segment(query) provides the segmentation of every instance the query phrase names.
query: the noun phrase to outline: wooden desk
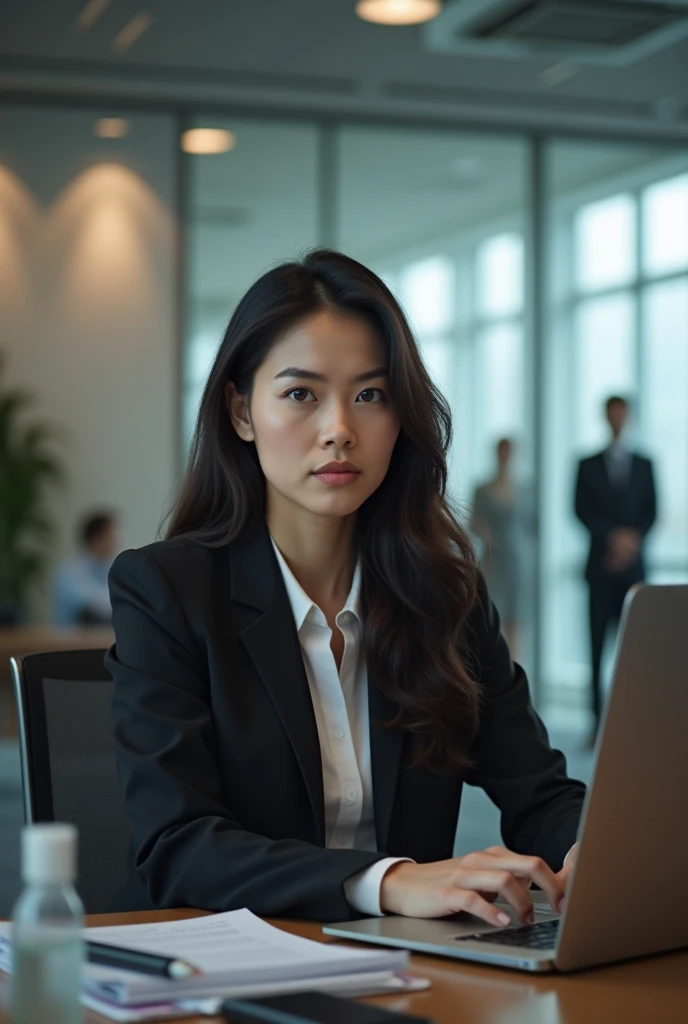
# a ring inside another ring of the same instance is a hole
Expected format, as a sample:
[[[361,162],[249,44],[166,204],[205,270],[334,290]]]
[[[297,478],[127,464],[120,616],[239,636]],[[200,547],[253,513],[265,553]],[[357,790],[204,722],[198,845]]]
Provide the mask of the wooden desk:
[[[17,733],[16,711],[11,682],[9,661],[11,657],[21,656],[28,654],[60,650],[108,648],[114,641],[114,635],[111,629],[99,627],[84,627],[76,629],[60,629],[48,626],[33,626],[35,627],[0,628],[0,738],[16,737]]]
[[[364,1000],[401,1012],[433,1019],[439,1024],[649,1024],[688,1024],[688,950],[569,975],[533,975],[505,969],[494,969],[442,958],[412,955],[412,971],[432,981],[430,990],[406,996],[379,996]],[[201,916],[199,911],[179,910],[89,916],[88,923],[94,925],[139,923]],[[317,923],[276,921],[270,922],[288,931],[314,940],[333,941],[323,936]],[[85,1010],[84,1024],[101,1024],[106,1018]],[[221,1018],[184,1018],[186,1024],[206,1024]]]

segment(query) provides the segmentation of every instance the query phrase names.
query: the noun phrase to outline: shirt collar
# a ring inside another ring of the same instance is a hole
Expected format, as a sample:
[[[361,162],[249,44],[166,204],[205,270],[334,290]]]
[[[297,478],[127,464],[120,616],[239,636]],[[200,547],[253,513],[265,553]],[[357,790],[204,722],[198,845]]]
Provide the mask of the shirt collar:
[[[271,535],[271,542],[284,579],[285,586],[294,615],[297,631],[299,633],[310,612],[315,609],[323,615],[321,610],[304,591],[294,576]],[[351,588],[346,601],[341,611],[350,611],[360,623],[360,598],[361,568],[360,559],[358,559],[355,570]]]
[[[629,454],[629,450],[621,440],[611,442],[606,450],[607,454],[613,457],[625,456]]]

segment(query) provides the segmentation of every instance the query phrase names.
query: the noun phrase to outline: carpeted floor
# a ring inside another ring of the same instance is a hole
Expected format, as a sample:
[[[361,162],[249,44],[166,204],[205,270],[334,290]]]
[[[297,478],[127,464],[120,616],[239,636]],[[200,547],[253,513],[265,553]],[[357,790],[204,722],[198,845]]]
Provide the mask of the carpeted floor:
[[[9,915],[19,887],[19,835],[23,820],[19,758],[16,743],[0,740],[0,918]],[[481,790],[465,787],[455,853],[461,854],[500,842],[498,812]],[[567,754],[569,775],[588,782],[592,767],[592,755],[583,751],[583,734],[579,732],[566,732],[551,730],[552,743]]]

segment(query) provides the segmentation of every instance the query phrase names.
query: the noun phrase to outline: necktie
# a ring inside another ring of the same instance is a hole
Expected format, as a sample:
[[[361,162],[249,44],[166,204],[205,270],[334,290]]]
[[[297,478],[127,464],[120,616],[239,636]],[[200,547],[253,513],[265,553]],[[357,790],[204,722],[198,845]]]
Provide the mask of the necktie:
[[[608,459],[608,464],[610,480],[613,487],[618,488],[625,486],[627,480],[628,462],[628,454],[620,449],[610,451]]]

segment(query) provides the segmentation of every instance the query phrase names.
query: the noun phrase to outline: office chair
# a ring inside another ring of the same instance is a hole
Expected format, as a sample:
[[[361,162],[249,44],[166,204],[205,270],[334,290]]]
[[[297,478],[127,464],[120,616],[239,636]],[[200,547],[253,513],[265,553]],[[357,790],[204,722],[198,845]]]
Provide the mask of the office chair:
[[[27,823],[57,821],[73,822],[79,829],[77,890],[88,913],[105,912],[126,881],[130,830],[116,773],[111,721],[112,678],[103,666],[104,650],[79,650],[35,654],[10,659],[17,708],[25,818]]]

